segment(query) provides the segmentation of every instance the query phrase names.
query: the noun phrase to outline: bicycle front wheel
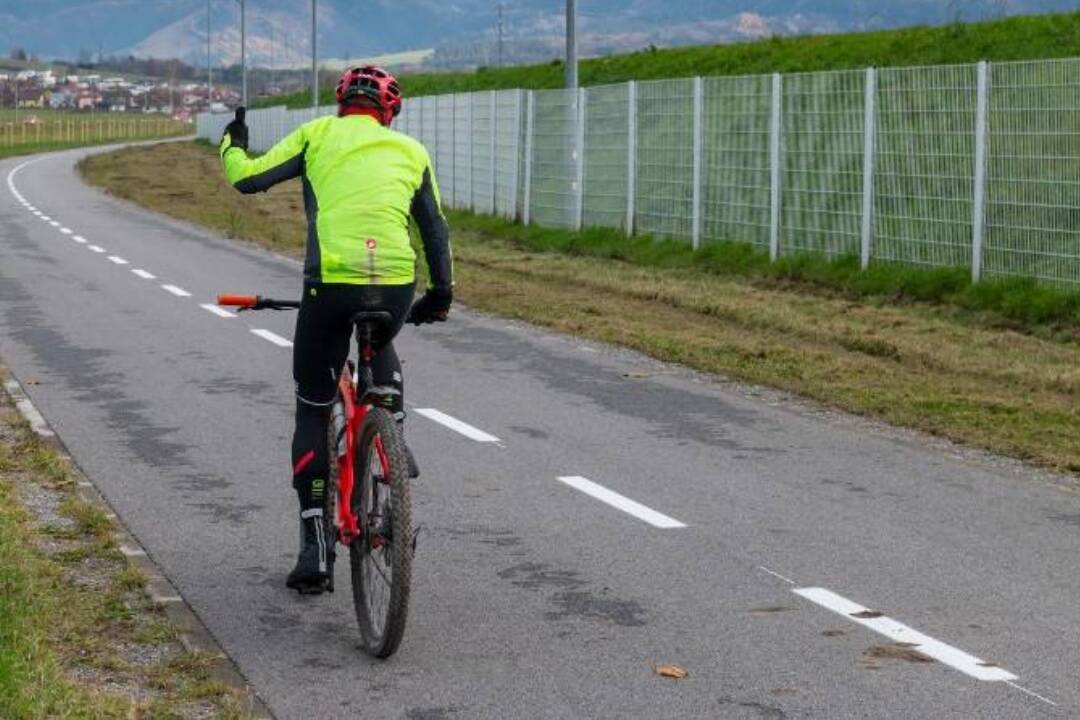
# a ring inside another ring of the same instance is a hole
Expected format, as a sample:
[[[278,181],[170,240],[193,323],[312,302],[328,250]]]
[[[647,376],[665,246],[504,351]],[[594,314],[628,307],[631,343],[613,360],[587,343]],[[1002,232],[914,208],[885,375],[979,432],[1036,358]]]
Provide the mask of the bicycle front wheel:
[[[355,607],[364,650],[377,658],[387,658],[396,651],[404,634],[409,600],[413,546],[410,485],[405,446],[397,423],[387,410],[376,407],[370,411],[361,428],[357,449],[356,466],[357,483],[354,487],[351,504],[361,523],[361,536],[350,545],[351,572]]]

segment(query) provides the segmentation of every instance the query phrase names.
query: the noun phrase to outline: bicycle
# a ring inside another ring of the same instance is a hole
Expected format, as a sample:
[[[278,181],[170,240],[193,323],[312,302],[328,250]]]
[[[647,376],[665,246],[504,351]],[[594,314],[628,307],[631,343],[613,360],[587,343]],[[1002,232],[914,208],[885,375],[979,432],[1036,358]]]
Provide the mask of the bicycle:
[[[411,519],[410,475],[403,437],[389,407],[398,389],[375,385],[371,369],[374,336],[392,319],[387,311],[357,312],[351,320],[359,346],[359,368],[350,358],[340,375],[337,397],[333,405],[327,441],[332,459],[324,509],[325,517],[334,519],[336,541],[349,548],[354,605],[364,650],[377,658],[386,658],[395,653],[402,639],[406,623],[415,540]],[[298,309],[300,301],[282,301],[259,296],[219,295],[217,304],[242,311]],[[333,593],[333,576],[326,589]]]

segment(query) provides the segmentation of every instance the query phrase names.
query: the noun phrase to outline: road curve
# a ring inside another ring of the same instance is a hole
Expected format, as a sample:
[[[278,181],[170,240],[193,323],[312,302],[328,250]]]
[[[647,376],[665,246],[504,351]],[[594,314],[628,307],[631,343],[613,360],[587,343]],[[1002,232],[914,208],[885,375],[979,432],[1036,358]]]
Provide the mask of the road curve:
[[[464,311],[444,326],[405,331],[400,341],[410,400],[409,438],[425,472],[413,491],[420,536],[408,632],[399,654],[385,663],[360,654],[344,564],[335,595],[301,599],[283,587],[295,550],[295,500],[289,484],[288,449],[291,429],[290,314],[225,315],[210,304],[219,290],[296,296],[300,271],[294,262],[137,209],[83,186],[72,166],[91,149],[0,162],[0,354],[90,477],[279,717],[543,718],[1016,718],[1077,716],[1080,698],[1074,670],[1080,663],[1080,574],[1075,571],[1080,535],[1080,498],[1073,483],[754,389],[716,382],[631,354]],[[671,663],[690,670],[681,681],[658,676],[653,666]]]

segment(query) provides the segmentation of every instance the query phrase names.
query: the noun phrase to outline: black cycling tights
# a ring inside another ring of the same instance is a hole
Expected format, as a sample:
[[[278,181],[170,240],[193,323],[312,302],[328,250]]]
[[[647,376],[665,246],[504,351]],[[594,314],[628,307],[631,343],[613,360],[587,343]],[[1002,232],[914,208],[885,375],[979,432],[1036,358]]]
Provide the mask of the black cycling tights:
[[[307,283],[304,287],[304,293],[297,321],[294,343],[293,370],[297,397],[295,430],[292,447],[293,481],[302,510],[322,508],[329,469],[328,430],[332,405],[336,396],[339,374],[348,356],[353,334],[350,318],[357,312],[382,310],[390,313],[393,319],[385,333],[376,338],[372,368],[375,384],[395,387],[402,393],[395,398],[394,413],[402,413],[404,406],[404,386],[400,363],[391,341],[400,330],[410,307],[414,291],[413,284],[384,286]]]

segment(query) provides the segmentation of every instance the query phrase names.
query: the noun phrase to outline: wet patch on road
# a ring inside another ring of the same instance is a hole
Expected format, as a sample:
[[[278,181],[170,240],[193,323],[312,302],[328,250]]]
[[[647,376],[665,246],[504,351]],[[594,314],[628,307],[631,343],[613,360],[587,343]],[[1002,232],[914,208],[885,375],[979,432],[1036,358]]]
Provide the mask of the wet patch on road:
[[[609,596],[610,589],[605,587],[598,594],[587,588],[588,582],[580,578],[578,572],[554,569],[543,563],[527,562],[498,571],[498,577],[510,580],[515,586],[532,591],[558,589],[547,598],[557,608],[544,614],[545,620],[556,621],[574,617],[597,620],[625,627],[638,627],[646,625],[647,610],[639,603]]]
[[[745,447],[731,437],[733,428],[757,427],[771,422],[764,414],[747,410],[712,394],[699,394],[661,382],[628,381],[620,371],[553,351],[537,343],[530,343],[513,333],[471,324],[467,333],[436,330],[432,335],[456,356],[471,356],[487,362],[484,372],[497,373],[504,372],[530,377],[555,390],[590,401],[609,412],[646,421],[658,428],[657,435],[669,439],[688,439],[733,450],[766,454],[785,453],[783,448]]]
[[[509,426],[508,429],[517,434],[536,440],[545,440],[549,438],[549,433],[535,428],[517,425],[518,426]]]
[[[248,523],[253,515],[265,507],[261,505],[248,503],[231,502],[227,500],[219,502],[202,502],[189,504],[194,508],[212,524],[218,524],[222,522],[237,525]]]
[[[153,467],[188,467],[187,454],[191,449],[190,445],[167,439],[179,432],[180,428],[155,423],[146,403],[125,397],[126,378],[122,373],[106,369],[111,366],[114,353],[106,350],[77,345],[48,324],[47,319],[18,281],[0,275],[0,305],[3,309],[5,323],[10,329],[11,336],[32,353],[37,363],[49,377],[62,380],[78,401],[101,410],[105,416],[105,424],[122,442],[133,458]]]

